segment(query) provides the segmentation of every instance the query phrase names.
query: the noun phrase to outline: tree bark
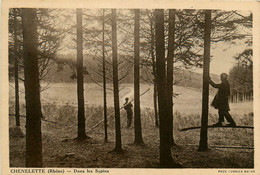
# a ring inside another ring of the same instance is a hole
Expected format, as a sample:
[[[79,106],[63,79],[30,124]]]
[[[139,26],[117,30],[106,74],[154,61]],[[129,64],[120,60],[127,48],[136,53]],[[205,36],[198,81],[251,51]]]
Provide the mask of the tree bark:
[[[173,128],[173,88],[173,67],[174,49],[174,43],[175,25],[175,9],[170,9],[169,12],[169,32],[168,43],[168,47],[167,66],[167,84],[168,102],[168,107],[170,120],[170,143],[172,146],[175,145],[174,139]]]
[[[120,115],[119,98],[119,94],[118,75],[118,69],[117,50],[117,20],[116,9],[112,9],[112,45],[113,69],[113,81],[114,97],[114,101],[115,119],[115,127],[116,139],[116,143],[114,151],[117,152],[122,152],[121,132],[120,119]]]
[[[207,150],[208,148],[208,123],[208,113],[209,93],[209,79],[210,59],[210,46],[211,36],[210,38],[211,32],[211,10],[206,10],[205,13],[205,20],[204,39],[204,53],[203,72],[203,84],[202,103],[202,109],[201,128],[200,135],[199,150],[202,151]]]
[[[165,59],[165,52],[164,31],[164,11],[161,9],[156,9],[155,12],[155,29],[156,35],[155,33],[156,39],[156,66],[157,74],[158,94],[159,112],[159,116],[160,124],[159,122],[160,140],[160,166],[163,167],[172,167],[176,166],[176,164],[173,160],[171,153],[170,138],[169,140],[170,134],[170,124],[171,120],[169,116],[169,114],[167,102],[167,84],[166,80]]]
[[[15,61],[14,65],[15,69],[15,112],[16,122],[16,126],[20,127],[20,115],[19,110],[20,112],[19,107],[19,70],[18,63],[19,65],[18,60],[18,52],[17,48],[18,44],[17,39],[18,35],[17,37],[17,9],[14,9],[14,48],[15,58],[14,62]]]
[[[83,66],[83,41],[82,22],[82,9],[76,9],[77,27],[77,88],[78,106],[78,139],[82,139],[86,138],[85,127],[85,118],[84,99],[84,85]]]
[[[140,114],[140,68],[139,70],[140,62],[140,10],[136,9],[135,10],[135,15],[134,20],[135,24],[134,25],[134,124],[135,138],[134,143],[138,145],[140,145],[144,144],[142,137],[141,117]]]
[[[40,109],[42,109],[41,100],[41,90],[42,92],[40,82],[41,80],[39,78],[39,95],[40,105]],[[41,118],[43,118],[43,115],[41,110]]]
[[[153,81],[154,85],[154,92],[153,96],[154,106],[155,122],[155,126],[157,127],[159,126],[158,117],[158,109],[157,96],[158,98],[157,93],[157,86],[156,69],[156,65],[154,51],[154,42],[155,44],[154,35],[154,24],[153,19],[150,19],[150,23],[151,37],[151,50],[150,48],[151,52],[152,64],[154,79]]]
[[[25,167],[42,167],[43,163],[42,162],[42,145],[41,122],[41,113],[39,91],[39,80],[38,57],[38,53],[37,48],[38,44],[37,25],[37,21],[36,10],[27,8],[28,9],[22,9],[22,22],[23,32],[24,70],[24,82],[25,90],[26,112],[26,160]]]
[[[154,106],[155,122],[155,126],[158,127],[159,126],[158,115],[158,107],[157,96],[158,98],[157,91],[157,87],[156,78],[154,77],[155,78],[153,84],[154,82],[154,92],[153,96]],[[155,67],[155,65],[152,66]],[[156,74],[156,71],[155,72]]]
[[[104,41],[105,37],[105,14],[104,16],[105,11],[103,8],[103,12],[102,27],[102,46],[103,62],[103,98],[104,102],[103,100],[104,106],[104,130],[105,136],[104,138],[105,142],[108,142],[107,125],[107,108],[106,91],[106,70],[105,53],[105,45]]]

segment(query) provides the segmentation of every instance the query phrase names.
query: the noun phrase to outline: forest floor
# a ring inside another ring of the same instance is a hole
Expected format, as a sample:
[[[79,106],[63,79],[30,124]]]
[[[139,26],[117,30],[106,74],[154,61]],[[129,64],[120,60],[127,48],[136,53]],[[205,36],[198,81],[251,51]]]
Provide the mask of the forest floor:
[[[78,141],[74,139],[77,135],[77,127],[76,123],[77,111],[75,107],[67,105],[61,106],[57,106],[53,104],[45,104],[43,107],[43,114],[45,120],[57,122],[56,124],[44,121],[42,123],[43,159],[44,167],[96,168],[154,168],[159,167],[159,132],[158,128],[154,126],[153,111],[147,108],[142,109],[142,123],[143,139],[145,143],[144,147],[134,145],[134,128],[127,129],[125,112],[121,111],[121,128],[122,134],[123,154],[118,154],[111,152],[114,148],[115,144],[114,139],[114,116],[110,117],[108,121],[108,143],[104,143],[103,124],[101,124],[96,128],[86,134],[92,138],[82,141]],[[175,141],[177,145],[172,150],[172,154],[175,161],[181,164],[185,168],[254,168],[254,149],[215,148],[210,146],[233,146],[254,147],[254,139],[253,130],[249,129],[227,128],[210,128],[208,132],[208,140],[210,148],[204,152],[199,152],[197,146],[199,142],[200,129],[183,132],[178,131],[181,128],[200,125],[200,115],[191,115],[175,112],[174,129],[175,127]],[[19,137],[16,132],[15,125],[15,117],[10,116],[9,120],[10,167],[25,167],[25,137]],[[86,126],[87,130],[93,126],[102,119],[102,107],[92,106],[86,107]],[[253,126],[253,114],[245,114],[233,116],[238,125]],[[209,115],[209,124],[216,122],[217,118],[215,114]],[[21,116],[21,129],[25,134],[25,118]],[[10,104],[10,113],[13,113],[13,103]],[[113,109],[109,108],[107,113],[111,113]],[[25,109],[21,108],[23,114]]]
[[[141,97],[141,107],[142,133],[145,146],[141,147],[134,145],[134,128],[126,129],[126,116],[125,111],[121,110],[121,125],[123,154],[116,154],[112,151],[115,145],[114,118],[113,114],[108,120],[108,143],[104,143],[104,127],[103,123],[86,134],[92,138],[84,141],[78,141],[74,139],[77,137],[77,109],[76,88],[75,84],[70,83],[55,83],[47,90],[42,92],[42,109],[44,120],[52,121],[57,123],[42,121],[43,161],[45,167],[66,167],[89,168],[93,167],[102,168],[154,168],[159,167],[159,132],[158,128],[154,126],[154,116],[152,99],[153,95],[153,91],[151,90]],[[174,110],[174,134],[176,145],[172,150],[172,155],[175,161],[183,165],[184,168],[254,168],[254,149],[215,148],[218,146],[224,146],[245,147],[250,148],[254,147],[254,133],[252,129],[230,128],[209,128],[208,133],[208,138],[209,150],[202,152],[198,151],[200,128],[183,132],[178,131],[183,128],[195,126],[200,126],[201,118],[200,114],[201,110],[201,90],[199,89],[175,86],[174,91],[181,94],[175,99]],[[97,123],[103,119],[102,96],[102,89],[96,85],[92,84],[85,84],[85,99],[86,131],[91,128]],[[25,167],[25,137],[19,137],[15,125],[15,116],[9,116],[9,129],[10,167]],[[253,102],[242,103],[230,104],[231,110],[231,114],[238,125],[247,126],[253,126]],[[122,89],[120,92],[120,100],[122,104],[126,96],[132,99],[133,93],[131,84],[122,84]],[[9,96],[9,114],[14,114],[14,90],[10,87]],[[217,122],[217,111],[210,106],[209,113],[209,125]],[[108,115],[113,112],[113,96],[112,91],[108,91]],[[20,92],[20,114],[25,116],[24,93]],[[25,118],[21,116],[21,129],[25,134]],[[142,83],[141,88],[141,92],[153,87]],[[216,91],[210,93],[210,102]]]

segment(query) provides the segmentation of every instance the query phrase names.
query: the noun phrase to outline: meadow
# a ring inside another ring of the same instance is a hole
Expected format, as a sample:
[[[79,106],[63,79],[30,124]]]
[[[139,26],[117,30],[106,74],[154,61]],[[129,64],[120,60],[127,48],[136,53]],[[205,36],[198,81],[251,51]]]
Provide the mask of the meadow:
[[[71,106],[77,106],[77,90],[76,83],[54,83],[46,90],[42,91],[41,96],[41,100],[42,104],[54,104],[58,106],[68,105]],[[187,87],[179,86],[174,86],[174,92],[180,95],[176,98],[174,98],[174,110],[183,114],[201,114],[202,94],[202,90],[198,88]],[[103,106],[103,88],[94,83],[85,83],[84,87],[85,89],[85,106]],[[153,109],[153,86],[148,84],[141,84],[140,88],[141,88],[140,92],[142,93],[149,89],[151,89],[148,92],[141,96],[141,107],[146,108]],[[231,113],[235,115],[240,115],[247,114],[253,112],[253,106],[252,102],[247,102],[243,103],[234,103],[230,104]],[[131,101],[134,95],[133,84],[121,84],[119,93],[120,97],[120,105],[122,106],[125,101],[125,97],[129,97]],[[107,97],[107,104],[109,107],[113,107],[113,99],[112,84],[108,84]],[[10,82],[9,91],[9,98],[10,102],[14,100],[14,84]],[[21,103],[24,103],[24,88],[23,84],[20,84],[20,99]],[[209,101],[211,102],[217,90],[210,88],[210,92]],[[217,114],[217,112],[214,108],[210,107],[208,112],[212,114]],[[43,89],[48,84],[44,84],[41,85]]]
[[[45,121],[42,122],[44,167],[93,167],[150,168],[159,166],[159,133],[158,128],[154,126],[153,97],[153,86],[146,84],[141,84],[141,93],[150,88],[148,92],[141,97],[141,113],[143,137],[145,143],[145,147],[138,147],[132,144],[134,139],[134,128],[126,129],[126,116],[125,111],[121,110],[121,122],[123,149],[126,151],[121,155],[116,155],[110,152],[114,146],[114,116],[110,117],[108,121],[108,129],[109,143],[104,143],[103,124],[102,124],[87,133],[92,139],[80,142],[73,139],[77,136],[77,101],[76,84],[70,83],[57,83],[51,84],[50,88],[42,92],[41,96],[42,104],[42,110]],[[174,86],[174,92],[179,93],[178,97],[174,99],[174,135],[177,146],[173,147],[172,152],[174,160],[182,164],[184,168],[252,168],[254,165],[254,150],[250,148],[254,147],[254,132],[250,129],[224,128],[211,128],[208,132],[208,140],[210,148],[207,152],[197,152],[200,129],[183,132],[178,131],[184,127],[200,126],[201,102],[202,95],[201,89],[178,86]],[[95,84],[91,83],[85,85],[86,127],[88,131],[91,128],[103,118],[103,97],[102,88]],[[10,134],[10,166],[15,167],[24,167],[25,145],[25,137],[18,137],[15,128],[15,117],[10,116],[9,120]],[[246,102],[244,103],[230,104],[231,110],[231,114],[238,125],[253,126],[253,102]],[[120,87],[120,103],[122,106],[125,97],[133,98],[133,84],[122,84]],[[10,84],[9,91],[9,113],[14,115],[14,95],[13,84]],[[113,113],[113,94],[111,90],[108,90],[107,98],[108,110],[108,114]],[[217,120],[217,111],[210,106],[209,113],[209,124],[214,124]],[[25,116],[24,92],[21,84],[20,100],[21,114]],[[249,149],[231,148],[216,148],[216,146],[221,146],[245,147]],[[21,117],[21,128],[25,134],[25,118]],[[211,89],[210,94],[210,102],[216,91]],[[46,122],[52,121],[57,123]]]

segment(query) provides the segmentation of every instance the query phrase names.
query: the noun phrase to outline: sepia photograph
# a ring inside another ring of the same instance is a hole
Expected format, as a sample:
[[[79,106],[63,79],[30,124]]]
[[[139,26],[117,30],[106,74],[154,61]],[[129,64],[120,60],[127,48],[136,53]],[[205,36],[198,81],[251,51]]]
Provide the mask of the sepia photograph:
[[[6,66],[8,81],[6,85],[7,115],[2,115],[0,120],[5,120],[7,146],[6,153],[10,170],[8,174],[37,173],[46,173],[43,168],[48,168],[48,174],[70,173],[74,174],[90,174],[111,173],[111,168],[126,169],[215,169],[215,173],[230,174],[254,174],[256,166],[256,150],[255,95],[259,88],[255,89],[255,64],[254,15],[254,11],[249,9],[191,8],[160,7],[156,8],[90,8],[84,5],[77,8],[37,7],[17,7],[5,9],[7,17],[7,49]]]

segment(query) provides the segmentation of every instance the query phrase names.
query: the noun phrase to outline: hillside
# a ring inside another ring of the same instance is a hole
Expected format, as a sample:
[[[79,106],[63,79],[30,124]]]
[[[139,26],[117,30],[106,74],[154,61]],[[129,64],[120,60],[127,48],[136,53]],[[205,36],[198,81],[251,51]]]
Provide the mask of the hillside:
[[[76,63],[73,58],[67,58],[62,60],[62,66],[55,64],[53,64],[50,70],[48,78],[43,81],[47,82],[60,83],[66,82],[71,82],[69,83],[76,82],[76,77],[75,73],[76,71],[75,67]],[[193,72],[187,69],[181,69],[174,72],[175,85],[187,87],[197,88],[201,89],[202,85],[202,74]],[[102,83],[102,72],[101,65],[92,57],[85,57],[85,70],[84,81],[87,83],[91,82]],[[125,77],[119,83],[133,83],[133,66],[129,66],[128,70],[119,69],[119,79],[120,75]],[[147,84],[145,83],[151,84],[153,77],[150,69],[141,66],[140,75],[140,79],[141,83]],[[112,70],[107,70],[107,80],[109,84],[112,78],[111,74]],[[210,74],[213,81],[219,82],[219,76],[214,74]],[[126,73],[126,76],[122,75]]]
[[[61,55],[57,58],[58,62],[53,62],[49,68],[49,71],[45,79],[42,80],[42,82],[61,83],[76,83],[76,60],[75,55]],[[98,83],[102,84],[102,66],[98,59],[88,55],[84,55],[84,82],[89,83]],[[187,69],[179,69],[178,71],[174,71],[174,76],[175,85],[179,86],[196,88],[201,89],[202,87],[202,74],[193,72]],[[123,64],[119,65],[119,75],[120,83],[133,83],[133,65],[131,65],[129,58],[124,58],[124,56],[119,56],[119,60],[125,61]],[[140,72],[140,82],[144,84],[152,84],[153,76],[152,69],[141,65]],[[112,71],[111,64],[108,60],[107,67],[107,73],[106,75],[107,79],[107,83],[112,83]],[[219,76],[211,73],[211,77],[213,81],[219,82]],[[10,81],[13,82],[13,75],[10,75]],[[19,77],[23,77],[23,73],[21,72]]]

